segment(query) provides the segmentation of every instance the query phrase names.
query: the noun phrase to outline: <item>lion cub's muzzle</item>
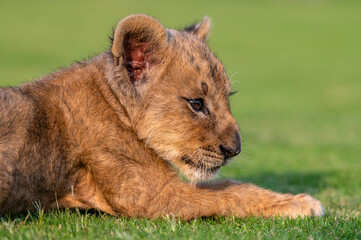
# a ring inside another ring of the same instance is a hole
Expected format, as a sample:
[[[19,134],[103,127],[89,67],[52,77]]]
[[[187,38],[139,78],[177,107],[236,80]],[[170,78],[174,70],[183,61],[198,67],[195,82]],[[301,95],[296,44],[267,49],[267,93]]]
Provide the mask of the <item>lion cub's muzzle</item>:
[[[224,156],[225,157],[224,164],[226,164],[228,159],[237,155],[241,152],[241,139],[239,134],[237,130],[234,134],[227,138],[225,142],[220,145],[219,148],[221,152]]]

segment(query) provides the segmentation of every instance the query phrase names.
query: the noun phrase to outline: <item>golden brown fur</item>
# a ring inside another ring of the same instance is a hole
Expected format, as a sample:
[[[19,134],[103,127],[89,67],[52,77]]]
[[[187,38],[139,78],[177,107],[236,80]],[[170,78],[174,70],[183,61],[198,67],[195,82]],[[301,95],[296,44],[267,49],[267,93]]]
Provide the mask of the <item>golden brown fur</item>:
[[[199,24],[180,31],[164,28],[156,19],[143,15],[134,15],[121,20],[115,32],[111,50],[90,60],[53,73],[42,79],[19,87],[0,89],[0,214],[35,209],[36,204],[44,208],[69,207],[92,208],[116,215],[153,218],[168,214],[173,214],[186,220],[202,216],[224,215],[248,216],[252,215],[269,217],[283,214],[290,217],[314,215],[320,216],[323,212],[320,202],[307,195],[297,195],[281,194],[259,188],[254,185],[232,181],[204,182],[214,177],[220,166],[227,164],[231,157],[239,153],[241,144],[238,126],[229,109],[230,84],[222,65],[205,43],[211,23],[207,17]],[[182,181],[176,171],[186,176],[192,184]]]

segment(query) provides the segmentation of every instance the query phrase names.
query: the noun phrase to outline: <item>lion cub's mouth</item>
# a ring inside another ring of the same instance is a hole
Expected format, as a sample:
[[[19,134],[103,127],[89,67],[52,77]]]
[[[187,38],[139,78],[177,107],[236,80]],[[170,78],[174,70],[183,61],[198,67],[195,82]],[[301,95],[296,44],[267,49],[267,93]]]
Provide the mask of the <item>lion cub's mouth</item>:
[[[219,170],[222,165],[222,164],[211,167],[207,166],[204,164],[198,161],[194,162],[189,156],[183,156],[181,159],[182,161],[191,167],[199,169],[204,170],[211,172],[215,172],[215,171]]]

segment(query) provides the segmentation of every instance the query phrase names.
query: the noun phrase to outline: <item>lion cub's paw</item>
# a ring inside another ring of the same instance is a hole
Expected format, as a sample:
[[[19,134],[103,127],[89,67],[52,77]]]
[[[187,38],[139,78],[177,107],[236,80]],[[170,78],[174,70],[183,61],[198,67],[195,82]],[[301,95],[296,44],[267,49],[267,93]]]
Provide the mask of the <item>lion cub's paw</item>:
[[[322,205],[320,201],[306,194],[297,194],[299,195],[295,195],[293,200],[290,204],[289,209],[283,212],[285,216],[289,216],[293,218],[301,217],[314,216],[321,216],[324,214],[324,210]]]

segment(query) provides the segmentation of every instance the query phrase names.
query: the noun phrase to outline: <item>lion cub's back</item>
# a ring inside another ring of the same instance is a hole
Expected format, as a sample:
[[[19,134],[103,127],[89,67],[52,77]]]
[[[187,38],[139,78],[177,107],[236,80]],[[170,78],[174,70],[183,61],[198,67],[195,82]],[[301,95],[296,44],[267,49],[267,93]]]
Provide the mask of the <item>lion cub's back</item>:
[[[30,117],[31,109],[31,105],[22,95],[18,93],[16,89],[8,88],[0,88],[0,209],[0,215],[3,209],[4,211],[2,204],[6,199],[12,187],[14,175],[13,172],[15,168],[15,162],[19,157],[20,150],[25,142],[26,138],[28,122]]]
[[[26,100],[26,98],[17,91],[17,89],[8,88],[0,89],[0,153],[5,151],[9,151],[9,148],[15,147],[16,143],[25,142],[20,138],[25,137],[29,120],[31,119],[32,106],[30,102]],[[3,149],[2,146],[7,146],[7,149]],[[14,142],[14,145],[9,143]]]

